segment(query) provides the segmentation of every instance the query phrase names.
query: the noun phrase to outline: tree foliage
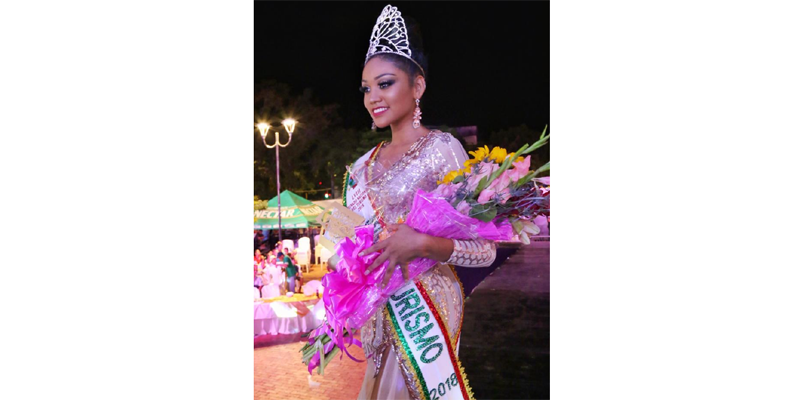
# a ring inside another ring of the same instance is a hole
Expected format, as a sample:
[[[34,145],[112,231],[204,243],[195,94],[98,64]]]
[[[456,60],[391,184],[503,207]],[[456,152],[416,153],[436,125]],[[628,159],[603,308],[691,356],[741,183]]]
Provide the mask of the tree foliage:
[[[254,101],[254,123],[267,122],[272,126],[266,138],[267,144],[274,145],[276,128],[279,134],[281,142],[286,143],[288,135],[281,123],[283,119],[291,117],[298,121],[289,146],[280,148],[280,168],[281,190],[291,190],[312,200],[323,199],[325,191],[309,192],[313,190],[332,188],[335,196],[337,191],[341,189],[341,181],[337,182],[345,171],[344,166],[356,159],[364,137],[364,132],[342,128],[337,104],[322,105],[318,103],[311,89],[306,89],[298,96],[293,96],[291,90],[287,85],[274,81],[265,81],[256,86]],[[273,198],[277,193],[275,149],[269,149],[264,145],[259,130],[254,127],[254,194],[264,199]],[[360,146],[355,148],[348,144],[356,143]]]

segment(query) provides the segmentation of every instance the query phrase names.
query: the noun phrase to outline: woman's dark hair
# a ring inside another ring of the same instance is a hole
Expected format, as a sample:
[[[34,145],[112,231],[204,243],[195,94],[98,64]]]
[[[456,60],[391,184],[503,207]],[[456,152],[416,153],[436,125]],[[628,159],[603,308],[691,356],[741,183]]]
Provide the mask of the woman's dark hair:
[[[428,60],[426,55],[423,54],[424,50],[421,31],[418,24],[410,17],[404,16],[405,23],[409,38],[409,47],[411,51],[412,57],[424,70],[424,75],[416,64],[405,57],[389,53],[379,54],[374,56],[391,63],[396,67],[404,71],[409,78],[410,86],[413,86],[414,79],[419,75],[423,75],[426,79],[429,77],[428,64]]]
[[[278,252],[277,255],[278,257],[282,257],[284,256],[283,252]]]

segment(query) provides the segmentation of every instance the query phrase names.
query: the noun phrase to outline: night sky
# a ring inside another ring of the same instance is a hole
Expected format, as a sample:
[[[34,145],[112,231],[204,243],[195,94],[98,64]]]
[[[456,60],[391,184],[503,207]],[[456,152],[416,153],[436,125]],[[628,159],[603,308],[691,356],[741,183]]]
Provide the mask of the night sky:
[[[403,16],[411,16],[420,24],[425,52],[429,61],[427,89],[422,102],[423,124],[457,126],[477,125],[480,134],[523,124],[539,132],[549,120],[549,2],[388,2],[255,2],[255,82],[271,79],[286,83],[298,94],[308,87],[323,104],[340,103],[344,126],[369,128],[371,120],[363,105],[363,95],[358,91],[363,63],[373,26],[383,7],[388,4],[398,7]]]

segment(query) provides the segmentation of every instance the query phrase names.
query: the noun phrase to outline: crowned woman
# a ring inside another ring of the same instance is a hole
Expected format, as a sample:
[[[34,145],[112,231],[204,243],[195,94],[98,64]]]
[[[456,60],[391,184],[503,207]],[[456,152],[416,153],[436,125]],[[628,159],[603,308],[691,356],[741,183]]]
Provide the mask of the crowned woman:
[[[464,295],[452,266],[485,267],[492,264],[496,256],[495,243],[482,240],[454,240],[422,234],[401,223],[410,210],[416,190],[432,191],[448,172],[461,168],[468,157],[460,142],[449,133],[426,128],[421,121],[421,105],[426,88],[427,61],[422,52],[421,38],[412,26],[410,34],[398,8],[387,5],[379,16],[373,29],[362,73],[360,89],[365,107],[373,121],[373,128],[391,128],[391,141],[380,143],[349,166],[345,179],[344,205],[374,226],[376,243],[361,254],[381,253],[367,271],[371,272],[385,262],[389,262],[384,285],[398,267],[407,278],[407,263],[421,257],[439,261],[435,266],[408,282],[393,295],[388,305],[371,317],[360,331],[368,365],[358,399],[385,399],[472,398],[472,394],[457,358],[462,320]]]

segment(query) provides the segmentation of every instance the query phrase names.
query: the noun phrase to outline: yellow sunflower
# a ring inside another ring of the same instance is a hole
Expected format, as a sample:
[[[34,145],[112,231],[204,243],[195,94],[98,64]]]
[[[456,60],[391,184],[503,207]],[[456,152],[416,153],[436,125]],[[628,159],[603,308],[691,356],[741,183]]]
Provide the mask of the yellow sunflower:
[[[464,162],[464,167],[469,170],[471,170],[472,166],[479,163],[482,160],[474,159],[470,159]]]
[[[446,183],[450,183],[456,176],[458,176],[461,171],[459,170],[455,170],[450,172],[445,175],[442,181],[437,181],[438,184]]]
[[[498,147],[494,147],[491,151],[489,155],[489,158],[499,164],[503,163],[507,156],[508,155],[506,149],[505,149]]]
[[[478,161],[478,162],[484,160],[490,153],[488,146],[483,146],[474,151],[469,152],[474,158],[474,159]]]

